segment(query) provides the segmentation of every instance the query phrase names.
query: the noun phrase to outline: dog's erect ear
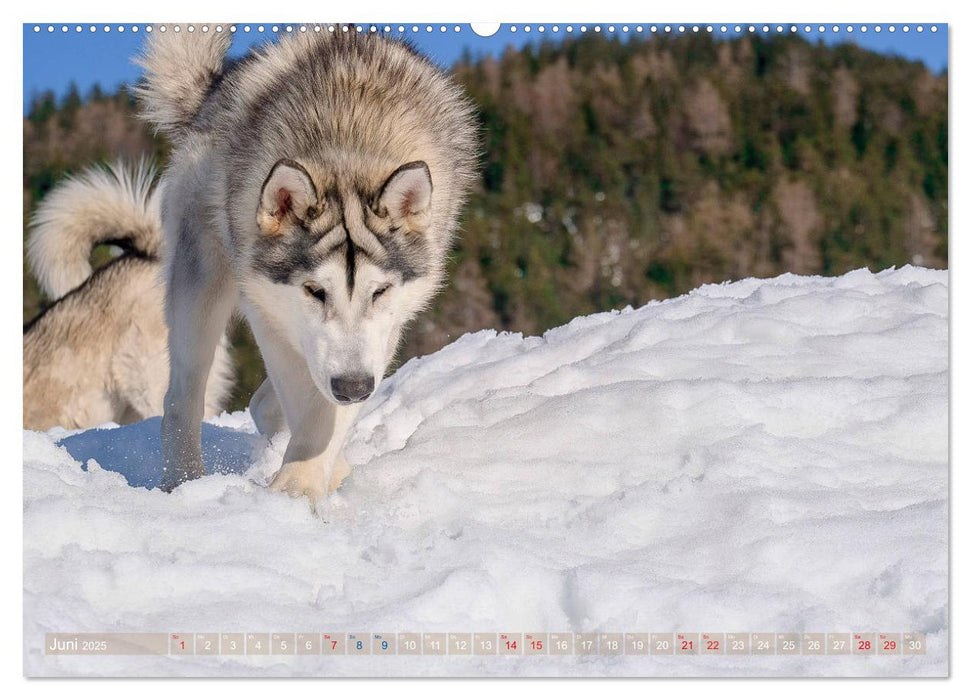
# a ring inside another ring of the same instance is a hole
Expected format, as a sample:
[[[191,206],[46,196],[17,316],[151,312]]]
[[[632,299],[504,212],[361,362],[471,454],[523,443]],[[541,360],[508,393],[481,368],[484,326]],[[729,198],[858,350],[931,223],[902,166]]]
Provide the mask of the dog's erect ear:
[[[318,199],[316,189],[308,173],[300,164],[288,159],[282,159],[275,164],[264,182],[257,214],[257,222],[262,232],[269,235],[277,235],[283,231],[283,225],[288,219],[304,221],[315,211]]]
[[[393,172],[382,187],[378,199],[377,213],[382,216],[390,216],[393,221],[404,221],[414,217],[421,217],[426,214],[430,208],[433,187],[429,168],[424,161],[415,161],[403,165]]]

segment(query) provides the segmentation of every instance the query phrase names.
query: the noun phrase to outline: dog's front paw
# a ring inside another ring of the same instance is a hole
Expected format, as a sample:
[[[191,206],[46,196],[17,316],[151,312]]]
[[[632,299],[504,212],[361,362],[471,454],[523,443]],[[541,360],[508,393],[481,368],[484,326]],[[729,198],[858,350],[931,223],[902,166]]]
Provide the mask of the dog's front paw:
[[[306,462],[293,462],[285,464],[273,478],[269,486],[272,491],[283,492],[295,498],[307,496],[311,506],[316,512],[317,503],[326,498],[328,492],[321,470]]]
[[[170,493],[176,488],[187,481],[193,480],[199,478],[205,474],[203,465],[200,463],[193,464],[188,468],[166,467],[164,471],[160,485],[160,488],[163,492]]]
[[[343,481],[350,473],[350,468],[343,454],[339,454],[335,461],[332,471],[329,484],[329,493],[333,493],[338,490]]]

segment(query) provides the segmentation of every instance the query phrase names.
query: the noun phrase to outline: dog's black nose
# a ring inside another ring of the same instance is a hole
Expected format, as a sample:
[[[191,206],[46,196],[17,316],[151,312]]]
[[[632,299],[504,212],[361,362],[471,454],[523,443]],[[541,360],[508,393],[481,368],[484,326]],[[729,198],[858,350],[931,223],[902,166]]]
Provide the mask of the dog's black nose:
[[[338,402],[345,403],[350,403],[363,401],[369,397],[374,388],[374,380],[373,376],[361,375],[347,375],[332,378],[331,383],[331,388],[334,395]]]

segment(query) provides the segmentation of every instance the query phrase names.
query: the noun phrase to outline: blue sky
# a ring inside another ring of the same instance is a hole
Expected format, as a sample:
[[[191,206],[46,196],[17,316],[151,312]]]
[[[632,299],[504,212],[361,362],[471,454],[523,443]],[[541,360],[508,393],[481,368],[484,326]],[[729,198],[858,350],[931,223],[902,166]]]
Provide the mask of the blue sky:
[[[24,93],[25,110],[32,96],[49,89],[61,97],[73,81],[85,95],[96,83],[109,92],[121,84],[135,82],[140,71],[132,62],[145,37],[144,25],[124,25],[124,32],[117,31],[120,25],[110,24],[110,32],[104,32],[105,25],[78,25],[67,25],[68,31],[61,31],[64,25],[30,24],[23,27]],[[489,37],[478,36],[468,25],[442,25],[432,25],[431,33],[423,23],[415,33],[412,25],[406,25],[403,33],[418,45],[421,50],[444,67],[451,66],[467,48],[475,56],[501,54],[506,47],[547,40],[557,41],[580,34],[582,26],[592,33],[598,26],[603,34],[623,33],[624,24],[572,24],[571,34],[562,23],[555,34],[551,25],[524,25],[502,25],[498,32]],[[894,25],[896,31],[891,33],[888,25],[868,25],[865,34],[857,24],[850,33],[847,25],[826,24],[823,32],[819,31],[820,24],[813,24],[809,33],[804,32],[805,24],[798,24],[798,32],[811,40],[833,43],[850,41],[869,49],[921,61],[936,73],[948,67],[947,24],[923,25],[920,33],[915,25]],[[260,33],[258,24],[239,25],[234,40],[233,55],[242,55],[252,46],[265,42],[275,36],[272,26],[284,30],[289,25],[268,23]],[[760,33],[766,25],[741,23],[727,26],[728,32],[721,34],[721,24],[713,27],[717,36],[736,36],[735,25],[746,33],[752,25]],[[634,33],[639,25],[646,34],[650,33],[651,23],[625,25]],[[657,24],[659,34],[668,26],[673,34],[679,32],[678,24]],[[391,35],[399,35],[399,24],[391,25]],[[777,25],[768,25],[770,33],[775,33]],[[695,25],[683,25],[689,33]],[[244,25],[250,27],[250,33],[243,32]],[[455,33],[454,26],[459,26],[462,31]],[[387,25],[376,24],[381,31]],[[300,24],[291,24],[295,31]]]

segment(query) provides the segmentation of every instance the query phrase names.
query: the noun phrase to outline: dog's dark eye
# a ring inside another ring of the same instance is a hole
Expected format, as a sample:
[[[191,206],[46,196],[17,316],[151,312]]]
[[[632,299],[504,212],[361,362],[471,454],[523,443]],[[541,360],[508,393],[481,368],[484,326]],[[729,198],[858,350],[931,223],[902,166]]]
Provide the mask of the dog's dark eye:
[[[377,289],[373,294],[372,298],[372,302],[377,301],[377,299],[390,289],[391,285],[389,284],[385,284]]]
[[[326,302],[327,297],[324,289],[310,284],[308,283],[303,286],[305,293],[309,296],[313,297],[322,303]]]

